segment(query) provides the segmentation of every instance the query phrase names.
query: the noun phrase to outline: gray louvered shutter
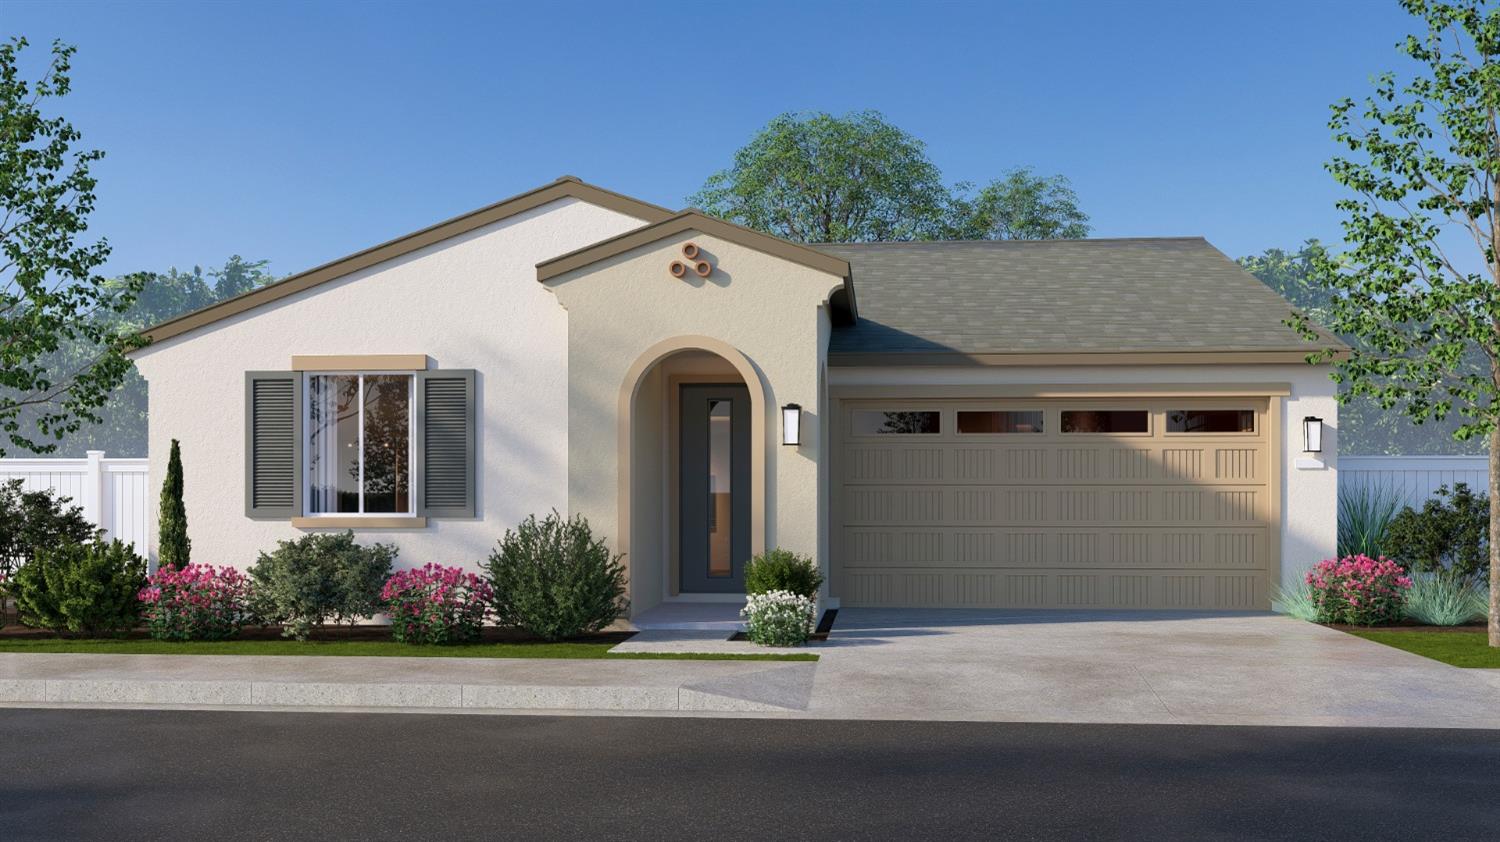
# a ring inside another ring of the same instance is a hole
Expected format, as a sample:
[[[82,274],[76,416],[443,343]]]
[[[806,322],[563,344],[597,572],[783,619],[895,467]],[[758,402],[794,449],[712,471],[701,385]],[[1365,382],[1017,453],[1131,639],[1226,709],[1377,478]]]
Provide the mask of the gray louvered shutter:
[[[301,515],[302,495],[300,477],[302,425],[300,377],[298,372],[246,372],[246,468],[245,497],[247,517],[263,519],[283,519]]]
[[[431,517],[474,517],[476,507],[475,399],[475,374],[473,370],[432,370],[418,373],[417,441],[419,514]]]

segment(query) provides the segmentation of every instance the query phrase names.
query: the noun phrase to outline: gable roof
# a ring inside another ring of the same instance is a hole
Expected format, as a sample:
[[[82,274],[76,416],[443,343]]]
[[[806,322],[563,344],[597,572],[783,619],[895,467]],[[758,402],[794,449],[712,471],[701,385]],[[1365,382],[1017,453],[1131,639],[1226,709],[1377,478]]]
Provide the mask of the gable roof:
[[[828,251],[789,241],[710,216],[696,209],[690,208],[664,219],[537,264],[538,280],[544,283],[568,273],[629,251],[687,231],[697,231],[836,276],[844,280],[850,311],[854,313],[854,296],[850,280],[850,266],[847,260]]]
[[[887,243],[818,245],[819,250],[848,259],[863,301],[859,320],[834,329],[829,347],[830,364],[948,364],[970,362],[1031,362],[1058,355],[1113,362],[1135,361],[1118,355],[1157,360],[1169,353],[1182,362],[1222,361],[1199,355],[1229,355],[1244,361],[1297,361],[1318,348],[1346,349],[1345,345],[1326,331],[1313,344],[1282,322],[1293,313],[1290,304],[1199,236],[1182,238]]]
[[[164,340],[264,305],[442,241],[494,223],[560,199],[573,198],[638,218],[650,223],[671,217],[671,210],[586,183],[573,176],[563,176],[548,184],[394,239],[214,304],[159,323],[147,329],[144,334],[152,343]]]

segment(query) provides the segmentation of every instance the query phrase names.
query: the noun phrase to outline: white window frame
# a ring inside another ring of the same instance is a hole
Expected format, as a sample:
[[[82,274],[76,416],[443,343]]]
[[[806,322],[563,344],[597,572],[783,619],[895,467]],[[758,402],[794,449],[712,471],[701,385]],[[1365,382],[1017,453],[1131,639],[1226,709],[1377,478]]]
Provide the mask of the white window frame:
[[[302,428],[307,439],[301,443],[302,457],[300,469],[302,486],[303,516],[312,518],[389,517],[415,516],[417,503],[415,486],[416,458],[415,448],[416,432],[416,371],[379,370],[365,371],[329,370],[325,371],[304,371],[300,380],[302,412]],[[359,468],[358,512],[311,512],[310,454],[312,449],[309,445],[311,428],[309,390],[311,377],[329,377],[352,376],[358,378],[358,393],[357,397],[359,438],[357,447]],[[365,410],[364,393],[366,376],[404,376],[408,378],[408,449],[409,505],[407,511],[365,513],[364,462]]]

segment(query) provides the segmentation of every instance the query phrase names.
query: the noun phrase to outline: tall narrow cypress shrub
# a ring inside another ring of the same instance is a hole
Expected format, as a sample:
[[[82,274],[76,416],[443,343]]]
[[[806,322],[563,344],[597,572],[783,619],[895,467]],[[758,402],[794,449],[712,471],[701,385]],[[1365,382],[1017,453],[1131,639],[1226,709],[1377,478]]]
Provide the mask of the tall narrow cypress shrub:
[[[184,568],[189,564],[190,542],[187,532],[187,519],[183,497],[183,471],[178,440],[172,439],[167,475],[162,486],[159,513],[159,563],[162,568]]]

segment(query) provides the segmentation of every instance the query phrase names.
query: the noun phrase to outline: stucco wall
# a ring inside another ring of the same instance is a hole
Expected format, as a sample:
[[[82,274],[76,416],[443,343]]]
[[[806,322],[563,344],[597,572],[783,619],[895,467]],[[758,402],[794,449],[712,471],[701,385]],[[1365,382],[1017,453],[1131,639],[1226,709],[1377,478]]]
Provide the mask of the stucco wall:
[[[676,337],[699,335],[726,343],[748,359],[765,392],[765,543],[812,555],[822,563],[819,536],[821,514],[818,477],[821,443],[816,422],[809,419],[800,448],[780,447],[778,407],[792,401],[812,410],[818,403],[820,354],[827,335],[820,330],[819,311],[841,279],[713,236],[692,232],[661,240],[548,282],[568,312],[570,358],[569,431],[570,472],[569,503],[572,511],[586,515],[603,534],[620,545],[618,437],[621,423],[620,396],[629,372],[653,346]],[[631,597],[637,612],[661,601],[667,589],[658,572],[670,566],[660,541],[633,543],[624,546],[633,577]],[[674,279],[666,269],[689,239],[698,244],[715,268],[710,278]],[[665,505],[659,479],[649,486],[639,481],[640,469],[631,469],[631,495],[650,494],[647,500],[631,500],[636,512],[659,521]],[[636,396],[637,403],[664,399],[649,386]]]
[[[1319,560],[1335,554],[1337,533],[1337,405],[1328,366],[1292,365],[1136,366],[979,367],[949,368],[919,367],[831,367],[828,376],[831,387],[868,385],[975,386],[975,395],[982,395],[984,385],[1049,384],[1166,384],[1289,383],[1291,395],[1282,399],[1282,523],[1281,582],[1290,585],[1301,581],[1302,574]],[[1304,458],[1301,422],[1305,416],[1322,417],[1326,427],[1319,469],[1298,468],[1297,461]]]
[[[244,515],[244,371],[287,369],[292,355],[427,354],[436,368],[477,369],[478,518],[471,520],[433,520],[422,530],[356,530],[361,541],[393,541],[400,546],[402,567],[434,562],[474,565],[483,559],[506,529],[530,513],[567,510],[567,314],[536,279],[536,263],[640,226],[643,221],[570,198],[552,203],[148,348],[136,360],[149,385],[151,477],[160,483],[172,437],[182,440],[186,499],[194,561],[245,566],[278,540],[303,534],[286,522],[250,520]]]

